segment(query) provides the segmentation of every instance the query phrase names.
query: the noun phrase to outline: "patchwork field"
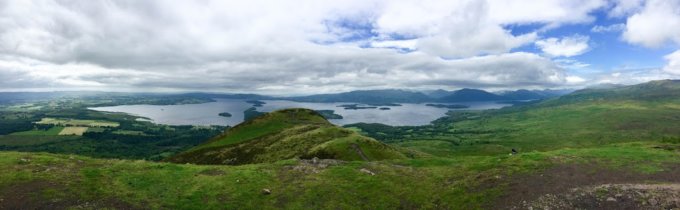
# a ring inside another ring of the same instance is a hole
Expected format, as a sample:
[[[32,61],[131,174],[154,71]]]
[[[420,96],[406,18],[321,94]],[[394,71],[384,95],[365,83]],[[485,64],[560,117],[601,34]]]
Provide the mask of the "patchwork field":
[[[82,136],[88,129],[88,127],[66,127],[57,135],[73,135]]]
[[[70,126],[74,126],[79,127],[77,126],[94,127],[117,127],[121,125],[117,122],[113,122],[100,120],[88,120],[72,119],[68,119],[46,118],[42,118],[41,121],[36,122],[36,124],[46,124],[53,125]]]
[[[36,129],[27,131],[16,132],[9,135],[26,136],[47,136],[58,135],[64,128],[62,127],[56,126],[46,130],[40,130]]]

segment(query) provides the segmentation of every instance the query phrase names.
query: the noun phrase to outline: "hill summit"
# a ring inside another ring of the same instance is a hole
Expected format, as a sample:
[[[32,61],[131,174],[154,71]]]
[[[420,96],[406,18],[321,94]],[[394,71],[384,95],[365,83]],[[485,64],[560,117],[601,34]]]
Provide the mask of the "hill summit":
[[[371,161],[375,160],[405,158],[403,154],[391,147],[374,139],[360,135],[355,131],[333,125],[315,111],[307,109],[285,109],[269,113],[238,125],[219,136],[203,144],[168,159],[169,162],[203,164],[221,164],[234,165],[271,162],[294,158],[301,158],[306,159],[316,157],[324,159],[357,160]]]

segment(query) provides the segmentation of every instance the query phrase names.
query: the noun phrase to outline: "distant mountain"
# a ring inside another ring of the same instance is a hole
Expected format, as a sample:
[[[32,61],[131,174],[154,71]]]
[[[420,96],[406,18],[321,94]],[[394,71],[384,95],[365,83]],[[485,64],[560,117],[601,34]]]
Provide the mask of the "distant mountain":
[[[582,101],[611,100],[643,100],[647,101],[662,100],[676,100],[680,99],[680,80],[658,80],[656,81],[652,81],[635,85],[604,88],[588,88],[576,91],[570,94],[563,96],[551,103],[566,103]]]
[[[360,90],[334,94],[323,94],[295,97],[284,98],[288,100],[306,102],[344,102],[367,103],[415,103],[431,101],[433,99],[422,93],[403,90],[388,89],[386,90]]]
[[[513,100],[531,100],[542,99],[546,98],[546,96],[542,94],[540,94],[536,92],[524,89],[519,89],[521,90],[511,91],[506,91],[498,94],[508,99]]]
[[[593,85],[586,87],[586,89],[607,89],[614,88],[622,87],[626,86],[621,84],[607,83],[603,83],[599,84]]]
[[[460,102],[483,101],[493,101],[508,100],[508,98],[498,95],[482,90],[465,88],[460,90],[454,91],[450,94],[440,98],[436,101],[443,102]]]
[[[262,95],[256,94],[238,94],[218,93],[187,93],[183,94],[180,94],[185,96],[200,97],[213,98],[234,99],[242,99],[255,100],[259,100],[276,99],[276,97]]]
[[[238,165],[256,163],[268,163],[295,158],[310,159],[315,157],[323,159],[335,159],[353,161],[369,161],[387,159],[398,159],[405,158],[404,154],[390,146],[368,137],[363,136],[352,130],[336,126],[328,122],[325,118],[315,111],[306,109],[286,109],[268,113],[240,124],[214,139],[168,159],[168,161],[180,163]]]
[[[453,93],[453,91],[448,91],[441,89],[436,89],[438,90],[428,91],[424,91],[423,93],[432,98],[438,99],[449,95]]]
[[[574,91],[566,89],[554,90],[549,89],[543,90],[533,90],[519,89],[521,90],[509,91],[504,91],[497,94],[505,97],[510,100],[537,100],[551,98],[556,97],[567,94]]]

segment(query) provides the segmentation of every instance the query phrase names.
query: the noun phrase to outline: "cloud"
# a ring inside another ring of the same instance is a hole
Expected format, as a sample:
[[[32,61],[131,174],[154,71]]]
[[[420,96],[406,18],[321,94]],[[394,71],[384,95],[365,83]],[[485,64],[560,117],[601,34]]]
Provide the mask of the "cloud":
[[[673,75],[658,68],[651,68],[647,69],[628,69],[614,70],[610,72],[604,72],[597,75],[593,75],[590,84],[621,84],[628,85],[637,84],[654,80],[672,79],[676,79],[680,78],[676,75]]]
[[[667,60],[667,64],[663,69],[664,71],[673,74],[680,75],[680,50],[678,50],[666,56],[663,57]]]
[[[605,26],[599,25],[597,25],[592,28],[591,27],[591,32],[598,33],[604,33],[617,32],[625,30],[626,26],[627,25],[620,23],[622,24],[614,24]]]
[[[634,44],[638,44],[647,47],[659,47],[670,42],[680,44],[680,0],[650,0],[645,3],[643,8],[638,12],[627,18],[626,29],[623,34],[624,41]]]
[[[551,38],[540,40],[535,43],[543,52],[551,56],[558,57],[558,56],[569,57],[583,54],[589,50],[589,44],[588,46],[589,37],[580,35],[574,35],[566,37],[558,38]]]
[[[640,10],[644,4],[645,0],[616,0],[612,1],[613,4],[613,8],[609,9],[608,16],[613,17],[624,17],[636,12]]]
[[[119,0],[74,2],[45,0],[41,2],[10,0],[0,4],[0,90],[31,88],[59,89],[72,88],[105,90],[158,91],[222,91],[280,93],[307,92],[329,92],[368,88],[493,87],[507,88],[522,87],[552,87],[568,82],[562,68],[549,59],[530,53],[518,53],[511,50],[535,42],[540,32],[531,31],[520,33],[511,31],[507,26],[533,24],[552,26],[592,22],[595,18],[589,13],[607,5],[605,1],[588,1],[548,0],[531,3],[500,0],[479,1],[475,0],[455,1],[326,1],[304,0],[295,4],[279,1],[187,1],[168,3],[160,0],[140,1]],[[578,52],[558,51],[559,56],[568,56]],[[558,45],[564,43],[564,38],[554,41]]]

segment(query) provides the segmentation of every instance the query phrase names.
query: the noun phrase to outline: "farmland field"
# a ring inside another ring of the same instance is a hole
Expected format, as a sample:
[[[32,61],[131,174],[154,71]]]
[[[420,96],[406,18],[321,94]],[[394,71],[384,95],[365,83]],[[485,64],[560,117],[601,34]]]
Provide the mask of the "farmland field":
[[[61,135],[74,135],[81,136],[87,131],[88,127],[66,127],[58,134]]]
[[[99,127],[118,127],[120,124],[117,122],[113,122],[98,120],[88,120],[72,119],[68,119],[46,118],[42,118],[41,121],[36,122],[36,124],[48,124],[55,125],[72,126],[76,126]]]
[[[56,126],[46,130],[40,130],[36,129],[27,131],[16,132],[9,135],[14,135],[33,136],[44,136],[57,135],[62,131],[63,127],[60,127]]]

